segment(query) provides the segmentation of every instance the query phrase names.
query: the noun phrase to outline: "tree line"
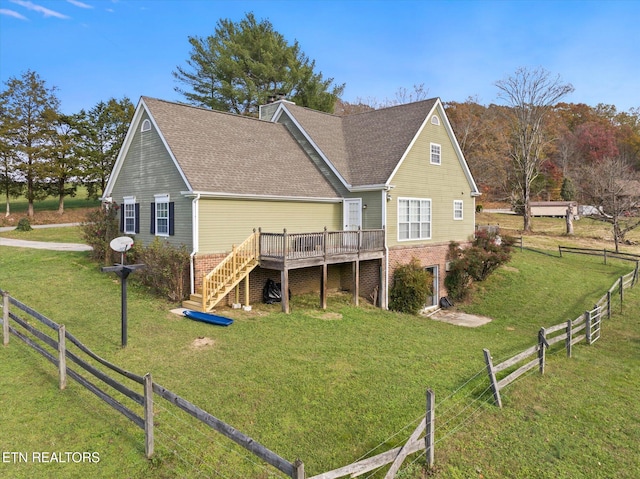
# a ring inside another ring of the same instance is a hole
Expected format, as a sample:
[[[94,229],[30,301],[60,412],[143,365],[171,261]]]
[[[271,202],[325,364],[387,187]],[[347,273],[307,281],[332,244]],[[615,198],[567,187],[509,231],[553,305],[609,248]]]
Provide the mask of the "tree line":
[[[48,87],[45,81],[34,71],[28,70],[19,77],[10,78],[6,83],[6,88],[0,94],[0,187],[6,202],[6,216],[10,215],[10,198],[24,195],[28,202],[28,217],[34,217],[34,201],[50,196],[59,197],[59,213],[64,213],[64,198],[76,195],[78,187],[84,185],[90,198],[98,198],[104,189],[134,113],[134,106],[128,98],[112,99],[100,102],[90,109],[69,115],[62,114],[55,87]]]
[[[613,224],[616,241],[624,239],[624,233],[638,224],[621,218],[635,216],[640,190],[637,173],[640,168],[640,107],[622,113],[613,105],[592,105],[565,103],[564,97],[573,91],[573,86],[542,68],[521,69],[494,83],[502,104],[481,105],[473,96],[462,102],[445,102],[445,109],[462,151],[486,201],[510,202],[523,216],[523,230],[531,230],[530,203],[534,200],[579,200],[594,206],[592,214]],[[0,96],[0,185],[9,210],[9,197],[24,193],[29,203],[29,215],[33,215],[33,201],[48,195],[59,196],[61,213],[65,197],[74,194],[79,185],[85,185],[91,197],[98,197],[103,191],[133,115],[134,107],[128,98],[108,100],[73,115],[61,115],[55,87],[51,88],[34,71],[28,71],[19,78],[11,78]],[[257,116],[259,106],[275,96],[283,96],[299,105],[339,115],[344,115],[426,99],[429,91],[423,84],[399,89],[392,100],[366,99],[350,103],[341,99],[345,84],[335,84],[333,78],[325,79],[312,60],[303,53],[297,41],[290,43],[266,20],[258,20],[249,12],[241,21],[219,20],[213,34],[207,37],[188,37],[191,51],[185,64],[171,72],[178,85],[174,88],[188,104],[244,115]]]

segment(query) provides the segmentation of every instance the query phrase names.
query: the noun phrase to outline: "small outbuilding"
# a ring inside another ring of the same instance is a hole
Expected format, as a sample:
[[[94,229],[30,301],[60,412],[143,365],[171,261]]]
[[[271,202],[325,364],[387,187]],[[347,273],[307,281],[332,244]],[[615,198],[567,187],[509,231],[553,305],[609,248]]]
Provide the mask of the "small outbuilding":
[[[565,217],[569,207],[571,207],[574,219],[578,217],[578,206],[576,202],[572,201],[541,201],[539,202],[530,202],[531,212],[531,216],[540,217]]]

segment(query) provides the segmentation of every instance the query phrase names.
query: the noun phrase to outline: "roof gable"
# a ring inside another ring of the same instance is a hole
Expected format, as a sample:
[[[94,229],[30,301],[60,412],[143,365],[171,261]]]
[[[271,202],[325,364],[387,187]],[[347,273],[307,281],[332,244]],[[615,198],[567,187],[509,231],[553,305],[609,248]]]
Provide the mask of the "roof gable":
[[[315,111],[288,103],[281,104],[280,109],[285,110],[318,150],[321,156],[328,162],[349,188],[357,188],[388,185],[414,142],[433,113],[437,111],[457,154],[473,193],[478,191],[439,98],[427,100],[341,117]],[[279,119],[277,113],[273,119]]]
[[[258,120],[253,118],[145,97],[139,103],[147,113],[163,139],[164,143],[182,174],[191,192],[225,195],[244,195],[264,197],[337,198],[337,194],[282,125]],[[133,121],[129,133],[138,126]]]

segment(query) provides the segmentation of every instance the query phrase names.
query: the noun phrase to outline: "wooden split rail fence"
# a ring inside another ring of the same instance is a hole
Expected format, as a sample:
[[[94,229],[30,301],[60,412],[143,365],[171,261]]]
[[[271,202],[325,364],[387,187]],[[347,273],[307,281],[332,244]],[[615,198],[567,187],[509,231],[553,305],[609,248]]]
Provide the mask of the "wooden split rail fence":
[[[489,380],[496,405],[502,408],[501,390],[529,371],[537,367],[540,373],[544,375],[546,355],[546,351],[556,344],[563,343],[567,352],[567,357],[571,358],[573,345],[583,341],[590,345],[600,338],[602,318],[611,318],[612,304],[614,292],[618,291],[621,306],[624,299],[624,290],[634,286],[638,279],[638,262],[634,270],[626,275],[620,277],[612,286],[596,303],[592,309],[585,312],[575,319],[546,328],[541,328],[538,334],[538,342],[533,346],[498,364],[494,365],[492,356],[488,349],[483,350]],[[511,371],[505,376],[498,379],[504,371]],[[511,370],[517,365],[517,369]]]
[[[145,454],[150,459],[154,453],[154,394],[167,401],[231,440],[279,471],[294,479],[306,479],[304,464],[299,459],[293,462],[286,460],[246,435],[199,407],[153,381],[150,373],[142,376],[127,371],[98,356],[76,338],[62,325],[58,324],[12,297],[5,291],[0,290],[2,297],[2,326],[4,347],[9,344],[10,335],[17,337],[43,356],[58,368],[60,390],[67,387],[67,378],[71,378],[86,388],[145,431]],[[380,454],[334,470],[314,476],[308,479],[335,479],[347,476],[354,478],[391,463],[385,479],[393,479],[407,456],[422,450],[426,451],[427,463],[431,466],[434,460],[435,416],[435,396],[432,390],[427,390],[426,414],[405,444]],[[109,392],[69,366],[68,360],[83,369],[89,376],[99,380],[118,393]],[[49,335],[32,325],[25,315],[48,328]],[[134,404],[124,405],[125,400]],[[77,350],[71,351],[72,344]],[[105,368],[110,372],[104,372],[101,368]]]
[[[153,381],[150,373],[142,376],[127,371],[100,357],[84,345],[67,330],[64,325],[59,325],[11,296],[7,292],[0,290],[2,297],[2,326],[4,347],[8,345],[10,335],[17,337],[46,358],[59,369],[59,389],[65,389],[67,385],[67,377],[73,379],[104,401],[131,421],[145,431],[145,454],[150,459],[154,453],[154,429],[153,414],[154,394],[164,399],[197,419],[219,433],[225,436],[281,472],[294,479],[305,479],[304,465],[299,459],[292,463],[281,457],[246,435],[195,405]],[[70,367],[67,360],[76,364],[94,378],[113,388],[117,393],[107,391]],[[25,318],[25,314],[50,329],[48,334],[35,327]],[[106,374],[95,362],[111,371]],[[130,406],[123,404],[125,398],[134,404]],[[124,379],[129,380],[133,385],[123,384]],[[70,351],[71,344],[76,347],[78,351]]]

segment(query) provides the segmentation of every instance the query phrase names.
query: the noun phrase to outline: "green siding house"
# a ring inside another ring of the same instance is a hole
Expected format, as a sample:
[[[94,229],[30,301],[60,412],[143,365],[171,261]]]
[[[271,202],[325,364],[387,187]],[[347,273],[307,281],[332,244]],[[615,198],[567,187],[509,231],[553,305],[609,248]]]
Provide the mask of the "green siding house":
[[[208,311],[222,302],[237,304],[260,300],[265,281],[272,279],[282,283],[282,291],[300,292],[321,291],[321,304],[325,306],[327,288],[352,290],[356,303],[360,296],[386,308],[389,284],[395,267],[416,258],[434,273],[434,294],[431,307],[446,293],[443,286],[448,243],[453,240],[465,244],[474,234],[475,197],[479,194],[439,98],[341,117],[304,108],[282,99],[261,107],[259,120],[142,96],[102,199],[121,205],[121,231],[146,245],[156,238],[187,247],[191,254],[191,299],[184,306]],[[288,311],[288,295],[282,294],[282,307]]]

